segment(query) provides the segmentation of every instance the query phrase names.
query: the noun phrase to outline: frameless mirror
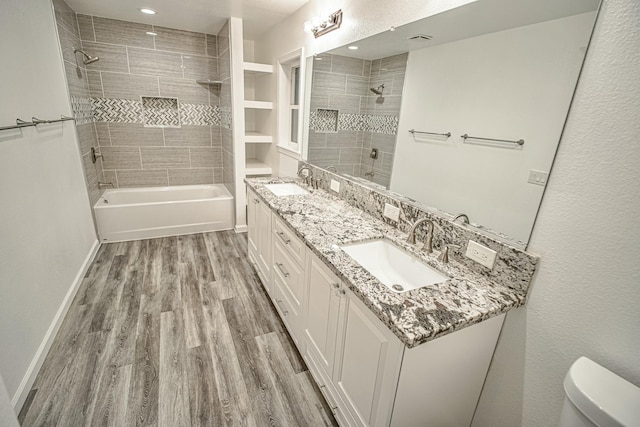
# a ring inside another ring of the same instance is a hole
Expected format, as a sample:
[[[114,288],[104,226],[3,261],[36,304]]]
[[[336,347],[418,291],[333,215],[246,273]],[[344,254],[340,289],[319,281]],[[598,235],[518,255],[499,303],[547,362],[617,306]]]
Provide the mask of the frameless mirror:
[[[482,0],[456,8],[309,58],[313,68],[309,104],[307,161],[321,167],[335,167],[339,172],[369,185],[390,190],[452,215],[464,212],[473,224],[514,241],[526,242],[531,232],[564,124],[599,6],[598,0]]]

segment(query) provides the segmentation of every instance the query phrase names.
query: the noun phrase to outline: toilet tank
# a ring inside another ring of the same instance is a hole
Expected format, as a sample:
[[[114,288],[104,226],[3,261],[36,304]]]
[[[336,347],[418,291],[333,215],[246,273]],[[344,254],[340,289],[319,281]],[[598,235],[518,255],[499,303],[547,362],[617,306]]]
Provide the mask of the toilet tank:
[[[636,386],[596,363],[585,357],[581,357],[571,366],[564,380],[565,399],[560,420],[560,427],[640,427],[640,389]]]

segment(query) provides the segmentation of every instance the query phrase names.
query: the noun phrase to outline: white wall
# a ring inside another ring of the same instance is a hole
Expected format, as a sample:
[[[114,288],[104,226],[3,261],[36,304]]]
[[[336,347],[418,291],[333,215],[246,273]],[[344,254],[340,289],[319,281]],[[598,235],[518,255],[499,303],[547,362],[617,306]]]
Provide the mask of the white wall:
[[[17,131],[0,131],[0,284],[0,371],[7,389],[18,409],[24,396],[19,396],[21,382],[28,390],[31,370],[36,373],[49,338],[55,333],[55,326],[65,302],[87,258],[97,246],[73,123],[65,122]],[[52,6],[48,0],[3,0],[0,18],[0,56],[3,60],[0,70],[0,126],[12,124],[17,117],[27,120],[34,116],[47,119],[71,114]]]
[[[527,183],[530,170],[549,171],[553,159],[595,18],[595,12],[591,12],[448,43],[410,52],[405,80],[405,92],[403,96],[390,189],[454,214],[464,212],[472,221],[525,242],[529,239],[544,187]],[[525,145],[521,147],[514,144],[485,145],[475,141],[465,144],[460,136],[466,133],[482,137],[506,139],[525,139]],[[449,139],[421,135],[411,136],[409,129],[453,133]]]
[[[541,262],[525,308],[509,313],[473,426],[557,426],[563,397],[562,380],[575,359],[584,355],[640,386],[640,308],[640,223],[637,219],[640,211],[640,149],[638,143],[640,132],[640,31],[640,3],[635,0],[605,0],[603,5],[549,183],[528,250],[541,256]]]
[[[5,427],[18,427],[19,425],[13,408],[11,404],[10,399],[5,387],[4,382],[0,374],[0,426]]]

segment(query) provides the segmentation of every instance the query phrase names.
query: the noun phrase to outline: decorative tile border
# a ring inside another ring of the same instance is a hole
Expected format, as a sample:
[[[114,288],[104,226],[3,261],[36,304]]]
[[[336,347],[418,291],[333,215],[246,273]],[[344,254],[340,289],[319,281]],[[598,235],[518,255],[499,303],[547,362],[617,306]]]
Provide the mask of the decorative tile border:
[[[73,116],[75,119],[76,124],[80,125],[94,122],[94,118],[91,100],[90,98],[87,98],[71,96],[71,104]]]
[[[335,133],[341,130],[352,131],[367,131],[375,133],[394,135],[397,134],[399,120],[398,116],[390,115],[350,114],[341,114],[336,110],[318,109],[310,113],[310,129],[318,133]]]
[[[180,114],[178,108],[178,102],[177,98],[143,97],[142,98],[142,116],[144,127],[181,127]]]
[[[202,104],[185,104],[179,103],[177,107],[179,118],[177,122],[175,117],[171,118],[165,116],[168,112],[161,113],[157,110],[150,119],[152,121],[164,120],[172,123],[176,123],[175,126],[186,125],[207,126],[211,125],[216,126],[226,126],[227,119],[229,129],[231,126],[230,110],[228,113],[229,117],[224,119],[225,112],[221,107]],[[143,111],[143,105],[141,101],[134,100],[107,98],[91,98],[91,104],[95,121],[100,122],[139,123],[145,123]],[[146,99],[170,99],[168,98],[143,98]]]

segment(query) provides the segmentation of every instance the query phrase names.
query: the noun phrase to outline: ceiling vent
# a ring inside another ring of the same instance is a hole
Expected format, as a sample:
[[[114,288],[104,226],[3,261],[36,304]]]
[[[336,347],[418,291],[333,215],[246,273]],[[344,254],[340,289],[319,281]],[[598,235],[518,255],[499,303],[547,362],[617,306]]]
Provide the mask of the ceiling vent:
[[[432,39],[433,37],[429,35],[419,34],[417,35],[411,36],[406,39],[411,40],[416,40],[423,41],[421,40],[427,41]]]

